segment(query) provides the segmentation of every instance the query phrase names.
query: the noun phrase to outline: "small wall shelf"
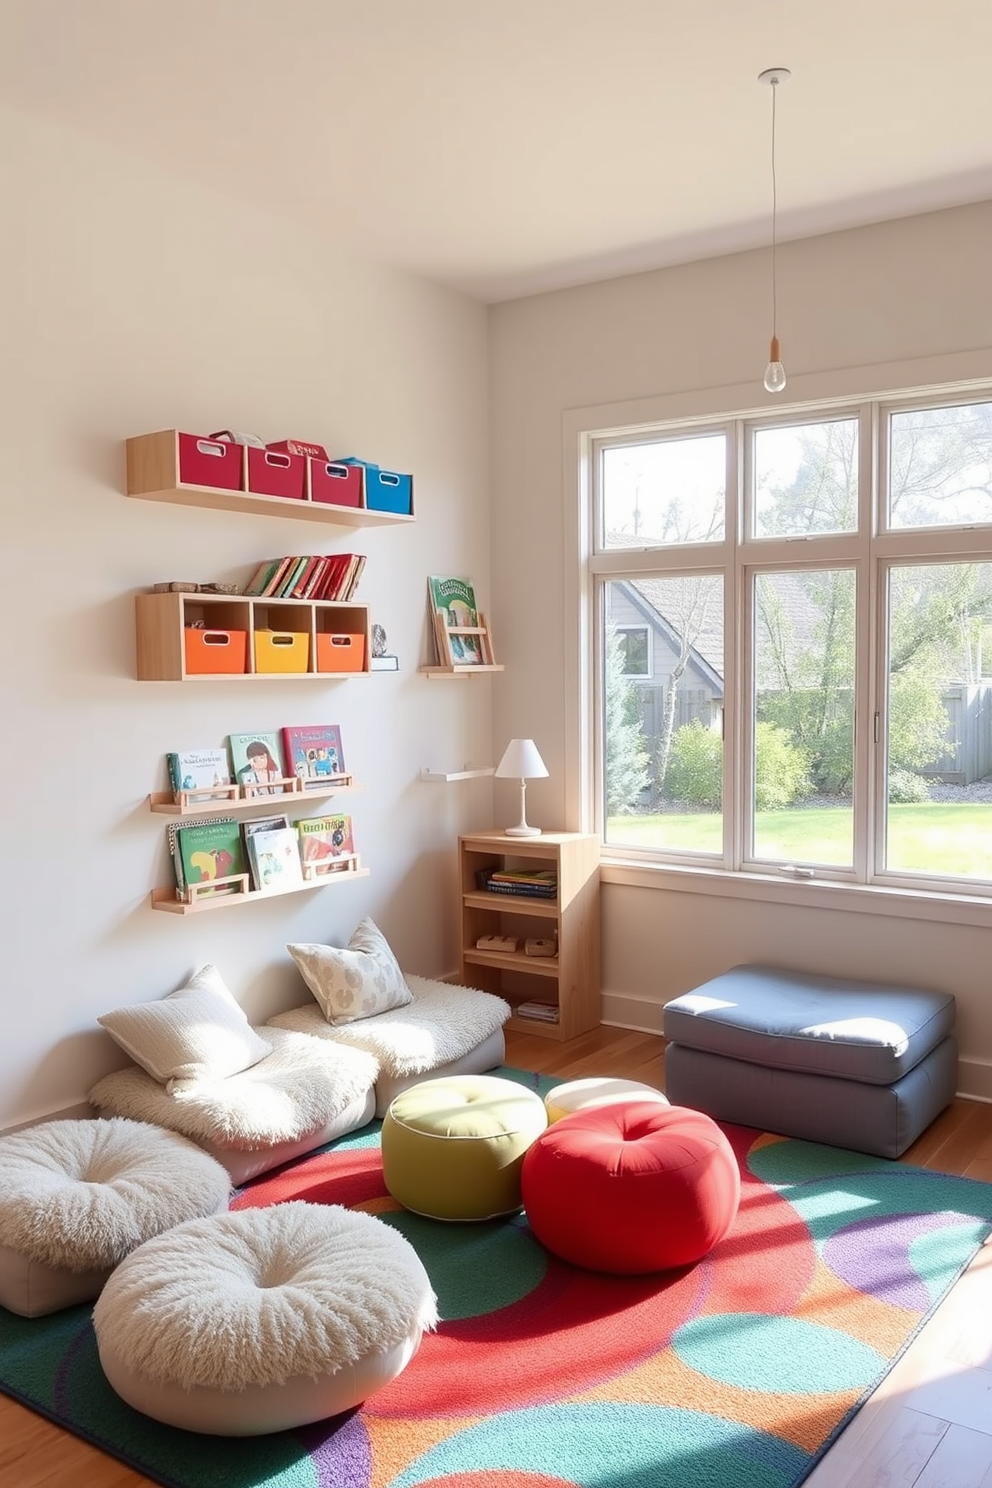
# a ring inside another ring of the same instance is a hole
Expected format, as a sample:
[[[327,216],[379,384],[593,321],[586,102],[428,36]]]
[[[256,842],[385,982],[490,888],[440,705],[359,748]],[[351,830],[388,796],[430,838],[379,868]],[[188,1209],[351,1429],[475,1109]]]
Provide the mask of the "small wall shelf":
[[[425,782],[442,783],[493,776],[495,772],[495,767],[472,768],[467,767],[461,771],[445,773],[434,772],[426,768],[422,768],[419,776],[420,780]]]
[[[495,662],[491,633],[485,615],[478,614],[478,624],[474,626],[448,626],[442,613],[434,615],[435,640],[439,661],[438,665],[421,667],[420,671],[429,677],[461,677],[503,671],[505,667]],[[453,638],[470,637],[482,658],[482,663],[466,664],[458,661],[453,650]]]
[[[150,900],[152,909],[182,916],[233,907],[245,903],[281,897],[287,894],[308,891],[351,882],[358,878],[369,876],[370,870],[360,867],[356,856],[353,866],[281,889],[247,890],[222,895],[202,895],[191,902],[176,899],[176,888],[159,888],[151,891]],[[248,875],[239,875],[246,883]]]
[[[341,506],[313,500],[311,496],[309,460],[307,467],[306,494],[302,499],[261,494],[244,489],[227,489],[197,484],[180,479],[179,431],[166,430],[126,439],[126,495],[134,498],[231,511],[238,511],[352,527],[365,527],[409,523],[415,520],[413,514],[371,509],[365,506]]]

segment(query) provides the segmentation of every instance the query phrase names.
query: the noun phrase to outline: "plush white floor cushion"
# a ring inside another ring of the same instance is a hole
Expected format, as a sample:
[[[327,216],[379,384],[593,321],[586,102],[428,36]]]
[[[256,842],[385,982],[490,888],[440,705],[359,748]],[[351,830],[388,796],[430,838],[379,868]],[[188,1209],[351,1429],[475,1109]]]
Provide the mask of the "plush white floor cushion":
[[[171,1094],[137,1064],[105,1076],[90,1090],[88,1098],[97,1109],[150,1122],[188,1136],[222,1161],[236,1184],[364,1124],[374,1113],[374,1086],[379,1063],[369,1051],[317,1042],[291,1030],[264,1029],[273,1052],[250,1068],[220,1080],[183,1086]]]
[[[315,1001],[273,1017],[265,1027],[269,1031],[281,1028],[311,1035],[322,1041],[368,1051],[374,1055],[380,1068],[376,1089],[376,1115],[383,1115],[394,1095],[426,1075],[477,1073],[501,1064],[505,1050],[503,1026],[512,1009],[503,998],[478,990],[406,973],[413,1000],[405,1006],[342,1025],[329,1024]]]
[[[231,1181],[225,1168],[190,1141],[162,1128],[124,1119],[50,1121],[0,1138],[0,1304],[22,1316],[35,1317],[96,1297],[115,1266],[144,1241],[185,1220],[227,1210]]]
[[[141,1247],[114,1273],[92,1314],[101,1363],[112,1386],[129,1405],[161,1421],[188,1430],[227,1435],[253,1435],[285,1430],[350,1409],[397,1375],[416,1352],[423,1332],[437,1325],[436,1300],[427,1273],[408,1240],[378,1218],[338,1206],[294,1202],[186,1223]]]

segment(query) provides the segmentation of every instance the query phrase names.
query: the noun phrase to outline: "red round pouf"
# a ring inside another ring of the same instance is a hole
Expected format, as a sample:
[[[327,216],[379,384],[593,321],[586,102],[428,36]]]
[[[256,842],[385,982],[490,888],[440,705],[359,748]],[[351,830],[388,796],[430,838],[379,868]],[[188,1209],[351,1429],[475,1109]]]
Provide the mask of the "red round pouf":
[[[567,1261],[593,1270],[635,1274],[686,1266],[700,1259],[727,1234],[737,1213],[740,1194],[740,1171],[728,1140],[711,1118],[693,1109],[632,1101],[575,1112],[550,1125],[525,1152],[521,1175],[523,1204],[532,1232],[548,1250]]]

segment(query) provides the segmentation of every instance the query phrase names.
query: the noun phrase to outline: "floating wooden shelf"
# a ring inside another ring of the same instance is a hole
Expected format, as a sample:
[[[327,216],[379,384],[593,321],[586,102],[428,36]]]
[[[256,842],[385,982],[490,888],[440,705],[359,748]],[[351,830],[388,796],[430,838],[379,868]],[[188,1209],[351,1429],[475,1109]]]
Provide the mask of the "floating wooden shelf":
[[[474,626],[447,626],[443,615],[439,613],[434,618],[435,641],[439,660],[439,665],[421,667],[419,671],[430,677],[459,677],[503,671],[505,667],[495,663],[491,634],[485,615],[478,614],[478,624]],[[459,662],[455,656],[452,645],[452,639],[458,637],[474,637],[483,660],[481,664],[467,664]]]
[[[283,811],[287,807],[297,808],[308,802],[325,800],[344,790],[360,790],[351,775],[342,775],[335,785],[306,790],[287,790],[277,795],[238,796],[234,799],[225,798],[182,804],[177,802],[172,792],[152,792],[147,799],[150,812],[173,817],[194,818],[198,816],[242,813],[268,807]],[[181,792],[181,797],[191,793]]]
[[[305,499],[257,494],[244,489],[234,490],[205,486],[182,481],[179,476],[178,430],[166,430],[126,439],[126,495],[133,498],[230,511],[237,511],[351,527],[368,527],[409,523],[415,520],[414,515],[350,506],[341,506],[310,500],[308,467],[307,495]]]
[[[358,866],[357,856],[352,866],[279,889],[252,890],[247,889],[224,895],[199,894],[191,902],[175,899],[175,888],[159,888],[151,891],[150,900],[152,909],[181,916],[228,908],[245,903],[276,898],[292,893],[303,892],[351,882],[358,878],[369,876],[369,870]],[[239,879],[247,880],[248,875],[238,875]]]

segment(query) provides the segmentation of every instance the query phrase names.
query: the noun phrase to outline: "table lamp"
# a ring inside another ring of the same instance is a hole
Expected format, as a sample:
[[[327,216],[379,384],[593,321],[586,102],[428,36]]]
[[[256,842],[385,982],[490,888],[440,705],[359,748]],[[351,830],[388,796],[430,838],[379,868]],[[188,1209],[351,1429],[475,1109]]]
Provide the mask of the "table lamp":
[[[526,779],[531,778],[547,777],[549,773],[533,740],[527,739],[512,739],[508,745],[495,771],[496,777],[518,779],[520,784],[520,820],[517,825],[505,828],[505,835],[521,837],[540,836],[541,828],[528,825],[525,814]]]

